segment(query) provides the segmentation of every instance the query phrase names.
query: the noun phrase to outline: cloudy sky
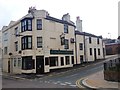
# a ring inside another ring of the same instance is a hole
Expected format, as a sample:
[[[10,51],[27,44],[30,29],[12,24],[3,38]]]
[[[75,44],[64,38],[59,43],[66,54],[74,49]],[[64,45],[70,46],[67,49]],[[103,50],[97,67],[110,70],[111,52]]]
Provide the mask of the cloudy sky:
[[[61,19],[62,15],[68,13],[70,14],[71,18],[71,20],[75,22],[77,16],[80,16],[80,20],[81,18],[83,21],[83,31],[91,33],[97,35],[101,35],[105,38],[117,38],[118,36],[118,1],[120,1],[120,0],[0,0],[0,28],[1,30],[3,25],[8,25],[11,20],[13,20],[15,21],[19,19],[25,15],[26,15],[30,6],[32,6],[37,7],[35,8],[39,10],[42,9],[47,10],[50,14],[52,16]]]

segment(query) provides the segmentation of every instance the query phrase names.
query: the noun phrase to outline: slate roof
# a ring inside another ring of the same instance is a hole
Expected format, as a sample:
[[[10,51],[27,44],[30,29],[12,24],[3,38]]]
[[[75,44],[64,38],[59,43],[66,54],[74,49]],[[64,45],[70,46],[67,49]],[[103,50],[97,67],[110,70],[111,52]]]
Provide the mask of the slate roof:
[[[75,34],[78,35],[83,35],[92,37],[101,38],[102,40],[102,36],[97,36],[93,34],[85,32],[75,31]]]

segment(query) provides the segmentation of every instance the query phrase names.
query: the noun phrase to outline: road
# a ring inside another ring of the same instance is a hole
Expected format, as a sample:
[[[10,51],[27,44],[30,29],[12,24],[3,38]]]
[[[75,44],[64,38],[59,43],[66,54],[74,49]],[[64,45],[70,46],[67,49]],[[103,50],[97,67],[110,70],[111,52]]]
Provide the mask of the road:
[[[19,80],[18,78],[18,80],[11,78],[13,79],[7,78],[3,78],[3,82],[2,84],[3,88],[17,88],[15,87],[20,88],[22,87],[27,88],[78,88],[76,84],[76,81],[92,74],[94,74],[99,71],[103,70],[103,63],[106,61],[100,61],[102,62],[98,62],[96,63],[90,64],[84,67],[81,67],[77,68],[62,72],[57,73],[59,72],[57,72],[53,74],[51,74],[42,78],[38,78],[27,80]],[[111,57],[110,59],[112,59]],[[107,60],[109,60],[108,58]]]

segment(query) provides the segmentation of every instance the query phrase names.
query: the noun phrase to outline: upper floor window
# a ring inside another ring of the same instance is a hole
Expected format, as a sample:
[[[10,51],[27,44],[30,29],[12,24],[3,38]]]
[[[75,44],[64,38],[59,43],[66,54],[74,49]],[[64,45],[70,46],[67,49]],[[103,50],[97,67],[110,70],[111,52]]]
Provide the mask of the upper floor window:
[[[22,37],[21,43],[22,41],[21,45],[22,43],[22,50],[27,49],[32,49],[32,36],[25,36],[23,37]]]
[[[100,42],[98,37],[97,40],[97,44],[101,43]]]
[[[42,30],[42,19],[37,19],[37,30]]]
[[[69,49],[69,40],[67,39],[65,39],[65,42],[64,49]]]
[[[32,19],[25,19],[21,21],[21,30],[22,32],[27,31],[32,31]]]
[[[83,43],[79,43],[79,49],[82,50],[83,50]]]
[[[89,43],[92,43],[91,37],[89,37]]]
[[[15,33],[14,33],[16,37],[19,33],[18,30],[18,27],[15,28]]]
[[[68,25],[66,24],[64,24],[64,33],[68,33]]]
[[[37,37],[37,48],[42,48],[42,37]]]
[[[8,48],[6,47],[4,47],[4,54],[7,54],[8,52]]]
[[[15,51],[18,51],[18,42],[19,41],[15,42]]]

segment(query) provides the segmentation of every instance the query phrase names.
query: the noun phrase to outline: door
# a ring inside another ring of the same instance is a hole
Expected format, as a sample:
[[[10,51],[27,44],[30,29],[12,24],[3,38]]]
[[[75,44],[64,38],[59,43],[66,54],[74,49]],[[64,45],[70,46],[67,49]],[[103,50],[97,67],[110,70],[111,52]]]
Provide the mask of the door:
[[[96,53],[96,48],[94,48],[94,60],[98,59],[97,58]]]
[[[36,59],[36,72],[37,74],[41,74],[44,73],[44,56],[37,56]]]
[[[10,61],[8,61],[8,73],[10,73]]]

